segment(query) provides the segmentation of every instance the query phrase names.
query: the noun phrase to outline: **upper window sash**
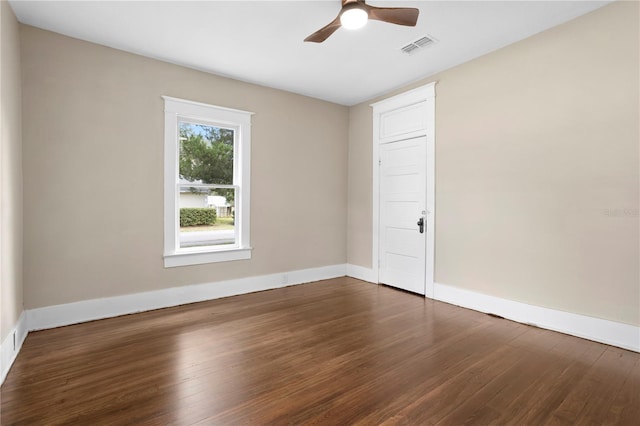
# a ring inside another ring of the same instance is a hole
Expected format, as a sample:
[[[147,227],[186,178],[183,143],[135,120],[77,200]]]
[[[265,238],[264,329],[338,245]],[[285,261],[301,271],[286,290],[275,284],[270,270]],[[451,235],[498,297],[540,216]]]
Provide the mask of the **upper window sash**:
[[[179,162],[180,148],[179,122],[186,123],[226,129],[233,131],[233,150],[234,154],[233,163],[233,185],[239,185],[242,179],[241,173],[238,171],[241,167],[241,159],[240,155],[236,155],[240,149],[240,142],[242,134],[242,126],[230,123],[224,123],[217,120],[216,121],[212,120],[195,119],[191,117],[186,117],[181,114],[177,115],[177,124],[176,129],[177,133],[178,155],[178,160]],[[178,183],[180,179],[178,168],[177,168],[175,178]]]

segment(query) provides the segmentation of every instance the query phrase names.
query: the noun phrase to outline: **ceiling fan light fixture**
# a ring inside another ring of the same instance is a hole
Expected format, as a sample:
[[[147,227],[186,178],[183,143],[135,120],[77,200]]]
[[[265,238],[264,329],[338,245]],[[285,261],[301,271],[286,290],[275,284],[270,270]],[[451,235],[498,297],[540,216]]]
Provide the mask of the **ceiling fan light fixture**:
[[[404,26],[415,26],[419,15],[419,9],[415,8],[381,7],[371,6],[367,5],[365,0],[341,0],[342,7],[337,17],[328,24],[304,39],[305,42],[322,43],[337,30],[343,27],[349,29],[357,29],[362,27],[367,23],[368,19]]]
[[[343,27],[347,29],[352,30],[358,29],[364,27],[367,22],[368,18],[368,13],[364,9],[357,7],[352,7],[343,11],[343,12],[340,16],[340,22]]]

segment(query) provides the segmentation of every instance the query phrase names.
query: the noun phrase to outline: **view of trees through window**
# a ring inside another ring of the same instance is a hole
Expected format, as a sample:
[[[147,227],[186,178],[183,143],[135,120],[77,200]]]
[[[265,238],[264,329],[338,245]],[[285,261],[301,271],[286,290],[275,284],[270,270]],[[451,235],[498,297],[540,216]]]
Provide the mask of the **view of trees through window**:
[[[179,126],[180,149],[179,154],[179,179],[180,235],[180,248],[228,244],[235,244],[235,211],[234,162],[234,130],[213,126],[180,121]]]

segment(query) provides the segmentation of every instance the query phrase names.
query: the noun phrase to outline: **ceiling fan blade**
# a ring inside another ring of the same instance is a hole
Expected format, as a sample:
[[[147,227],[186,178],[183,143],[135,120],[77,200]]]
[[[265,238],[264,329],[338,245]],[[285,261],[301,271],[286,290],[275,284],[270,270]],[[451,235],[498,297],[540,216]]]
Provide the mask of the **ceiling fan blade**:
[[[338,29],[341,27],[339,16],[330,23],[324,27],[310,35],[303,40],[306,42],[311,42],[320,43],[324,41]]]
[[[385,8],[365,5],[368,11],[369,19],[377,20],[394,24],[408,26],[414,26],[416,25],[419,13],[419,9],[415,8]]]

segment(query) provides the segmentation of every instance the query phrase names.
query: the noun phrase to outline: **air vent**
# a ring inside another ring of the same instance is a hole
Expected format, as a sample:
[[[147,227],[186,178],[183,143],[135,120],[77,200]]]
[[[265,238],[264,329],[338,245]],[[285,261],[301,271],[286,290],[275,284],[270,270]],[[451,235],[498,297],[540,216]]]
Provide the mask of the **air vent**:
[[[423,36],[409,43],[401,48],[401,51],[405,53],[410,55],[435,43],[437,41],[433,37],[429,36]]]

